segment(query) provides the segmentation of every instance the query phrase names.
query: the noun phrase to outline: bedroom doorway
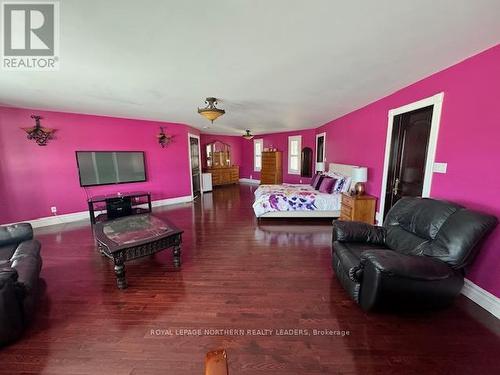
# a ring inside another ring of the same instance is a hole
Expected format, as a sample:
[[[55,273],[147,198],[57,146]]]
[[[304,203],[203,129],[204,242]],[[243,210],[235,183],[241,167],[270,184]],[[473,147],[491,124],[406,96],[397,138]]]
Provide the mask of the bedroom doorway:
[[[384,211],[384,217],[397,201],[403,197],[408,197],[422,196],[425,170],[433,110],[433,106],[428,106],[423,108],[395,116],[393,126],[388,176],[386,187],[386,203]]]
[[[381,222],[392,206],[400,199],[404,197],[428,197],[430,192],[440,116],[442,99],[442,93],[433,97],[393,110],[389,111],[389,123],[387,137],[383,184],[381,193],[380,212],[382,216]]]
[[[195,199],[201,194],[201,167],[200,154],[201,156],[200,147],[200,140],[199,136],[188,134],[189,144],[189,156],[191,176],[191,180],[192,198]]]

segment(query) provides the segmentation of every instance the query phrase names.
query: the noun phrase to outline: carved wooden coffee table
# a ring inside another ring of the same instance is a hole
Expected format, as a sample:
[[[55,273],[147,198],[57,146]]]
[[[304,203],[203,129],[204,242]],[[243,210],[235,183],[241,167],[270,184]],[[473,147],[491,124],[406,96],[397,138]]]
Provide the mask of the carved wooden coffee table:
[[[158,218],[151,214],[140,214],[98,223],[93,227],[98,248],[103,255],[113,260],[118,288],[123,289],[127,288],[127,283],[125,275],[125,262],[150,255],[163,250],[169,249],[173,250],[174,267],[180,267],[181,261],[181,251],[182,235],[183,231],[179,229],[167,220]]]

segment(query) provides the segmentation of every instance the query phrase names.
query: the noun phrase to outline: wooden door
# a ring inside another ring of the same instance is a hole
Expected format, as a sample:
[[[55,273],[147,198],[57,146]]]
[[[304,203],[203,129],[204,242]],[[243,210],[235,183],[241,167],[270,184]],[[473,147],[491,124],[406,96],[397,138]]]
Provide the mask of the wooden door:
[[[385,201],[384,217],[395,203],[403,197],[411,196],[409,197],[422,196],[430,133],[433,110],[433,106],[428,106],[417,110],[401,114],[394,117],[390,156]]]
[[[301,177],[312,177],[312,164],[313,158],[312,153],[312,149],[308,147],[306,147],[302,149],[301,162]]]

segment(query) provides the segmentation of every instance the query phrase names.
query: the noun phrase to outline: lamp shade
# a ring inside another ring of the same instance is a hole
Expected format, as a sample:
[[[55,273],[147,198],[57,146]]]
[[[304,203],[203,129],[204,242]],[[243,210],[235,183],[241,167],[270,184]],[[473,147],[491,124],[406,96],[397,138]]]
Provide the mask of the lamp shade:
[[[318,172],[322,172],[325,170],[325,166],[324,164],[326,163],[321,162],[317,162],[316,165],[316,171]]]
[[[207,105],[205,108],[198,108],[198,113],[200,114],[212,122],[222,115],[225,114],[225,110],[216,107],[217,103],[217,98],[213,97],[207,97],[205,103],[206,101]]]
[[[354,168],[352,174],[352,179],[354,183],[361,182],[367,182],[367,168],[365,167],[357,167],[359,168]]]
[[[225,113],[223,112],[225,111],[218,109],[203,109],[198,111],[199,113],[210,121],[212,121],[212,122]]]

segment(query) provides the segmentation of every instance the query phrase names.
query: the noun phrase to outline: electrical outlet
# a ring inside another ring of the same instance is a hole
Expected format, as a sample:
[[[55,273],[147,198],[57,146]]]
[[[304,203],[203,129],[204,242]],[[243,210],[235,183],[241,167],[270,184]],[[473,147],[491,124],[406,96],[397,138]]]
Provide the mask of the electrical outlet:
[[[253,177],[254,176],[250,175],[250,179],[253,179]]]
[[[302,178],[301,180],[300,178],[299,183],[302,184],[303,182]]]
[[[50,209],[52,214],[56,215],[57,213],[57,208],[56,206],[52,206]]]
[[[447,163],[435,162],[433,166],[433,172],[435,173],[439,173],[446,174],[447,172]]]

